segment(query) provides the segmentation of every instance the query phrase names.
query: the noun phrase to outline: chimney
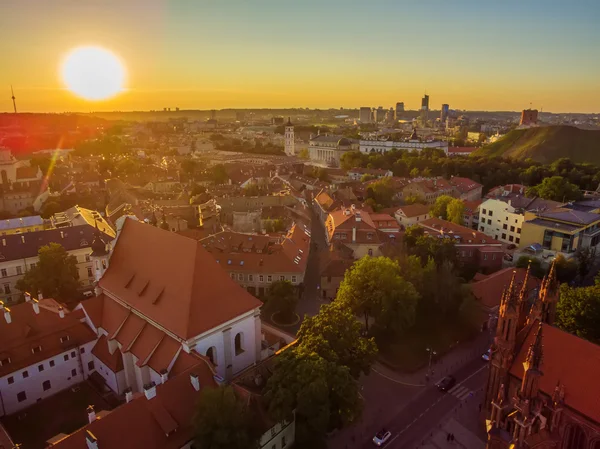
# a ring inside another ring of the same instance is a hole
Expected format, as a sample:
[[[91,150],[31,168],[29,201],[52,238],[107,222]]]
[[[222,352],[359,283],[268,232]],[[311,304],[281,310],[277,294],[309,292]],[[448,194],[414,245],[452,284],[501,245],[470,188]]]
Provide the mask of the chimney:
[[[29,292],[25,292],[25,300],[26,302],[30,302],[31,300],[31,294]]]
[[[86,438],[87,448],[90,449],[99,449],[98,443],[96,438],[90,430],[86,430],[85,434]]]
[[[59,314],[60,318],[64,318],[65,316],[64,308],[61,305],[58,310],[59,310]]]
[[[168,372],[166,369],[162,369],[160,373],[161,379],[161,383],[164,384],[168,379]]]
[[[361,222],[362,218],[361,220],[361,215],[359,211],[356,211],[355,214],[355,221],[357,222]]]
[[[512,204],[511,205],[512,201],[510,198],[508,201],[508,205],[511,206]]]
[[[89,405],[87,408],[88,422],[91,423],[95,421],[96,419],[96,413],[93,405]]]
[[[200,384],[199,379],[197,374],[193,373],[190,374],[190,378],[193,388],[194,386],[195,391],[199,391],[200,387]]]
[[[144,385],[143,390],[144,388],[144,393],[146,397],[148,400],[153,399],[156,395],[156,385],[153,381],[151,383]]]
[[[38,301],[34,299],[32,303],[33,305],[33,309],[36,314],[39,314],[40,310],[39,307],[39,303]]]
[[[42,300],[44,299],[43,294],[44,293],[40,292],[38,294],[38,300]]]
[[[12,320],[11,318],[10,309],[7,307],[3,309],[6,311],[4,313],[5,319],[8,324],[10,324]]]
[[[352,230],[352,243],[356,243],[356,227],[353,227]]]
[[[126,403],[128,403],[132,401],[133,397],[133,393],[131,387],[128,387],[125,391],[125,397]]]

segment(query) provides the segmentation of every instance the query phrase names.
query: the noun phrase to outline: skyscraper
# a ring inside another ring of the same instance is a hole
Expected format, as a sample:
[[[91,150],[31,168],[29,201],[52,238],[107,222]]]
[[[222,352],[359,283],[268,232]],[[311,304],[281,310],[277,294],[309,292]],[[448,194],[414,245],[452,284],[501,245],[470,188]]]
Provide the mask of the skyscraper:
[[[429,95],[425,94],[422,99],[421,108],[421,112],[420,117],[422,122],[424,123],[428,120],[429,102]]]
[[[362,123],[371,123],[371,108],[369,107],[361,107],[359,111],[359,121]]]
[[[447,104],[442,104],[441,108],[441,112],[440,119],[443,125],[444,122],[445,123],[448,116],[449,110],[449,105]]]
[[[404,104],[403,102],[400,102],[396,103],[396,119],[398,120],[400,117],[404,112]]]
[[[383,107],[381,106],[380,106],[374,111],[375,113],[375,122],[379,122],[384,120],[385,116],[385,111]]]

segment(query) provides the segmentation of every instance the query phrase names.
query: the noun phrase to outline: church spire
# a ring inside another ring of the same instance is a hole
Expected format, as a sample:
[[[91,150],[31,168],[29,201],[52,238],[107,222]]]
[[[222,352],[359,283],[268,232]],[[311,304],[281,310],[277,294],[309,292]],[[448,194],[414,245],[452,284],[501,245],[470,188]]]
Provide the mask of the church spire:
[[[541,366],[543,355],[542,334],[543,330],[543,326],[541,322],[540,322],[537,330],[535,335],[534,342],[530,346],[526,358],[526,363],[528,363],[530,369],[534,369],[539,370]]]
[[[523,363],[524,372],[520,392],[520,398],[527,400],[532,399],[536,397],[539,389],[539,377],[542,375],[541,368],[543,356],[543,346],[542,342],[543,336],[543,324],[540,322],[535,334],[534,339],[528,350],[525,360]]]
[[[548,324],[553,324],[555,315],[556,307],[558,300],[559,283],[556,274],[556,259],[554,259],[547,274],[542,281],[538,299],[541,303],[542,312],[541,315],[541,320]]]

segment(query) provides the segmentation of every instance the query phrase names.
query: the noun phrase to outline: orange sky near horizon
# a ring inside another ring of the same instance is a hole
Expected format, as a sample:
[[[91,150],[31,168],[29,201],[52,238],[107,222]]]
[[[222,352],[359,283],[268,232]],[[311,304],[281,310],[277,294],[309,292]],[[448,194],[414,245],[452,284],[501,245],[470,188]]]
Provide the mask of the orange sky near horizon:
[[[277,108],[299,107],[326,108],[390,107],[403,100],[407,109],[418,109],[423,92],[430,94],[430,107],[438,110],[443,102],[456,110],[519,110],[531,106],[549,112],[600,112],[600,90],[595,76],[600,68],[600,58],[592,58],[600,39],[597,5],[548,5],[541,0],[532,0],[532,4],[545,5],[544,10],[512,0],[499,5],[483,5],[475,0],[463,0],[451,6],[440,0],[420,3],[385,0],[369,2],[341,1],[289,3],[261,0],[251,5],[240,0],[180,0],[172,3],[166,0],[90,0],[84,3],[67,0],[40,3],[36,0],[8,0],[0,15],[0,34],[0,52],[8,63],[0,72],[0,112],[11,112],[10,85],[14,86],[19,112],[72,112],[180,109]],[[128,73],[127,90],[110,100],[92,102],[78,98],[63,86],[59,74],[61,61],[72,48],[84,45],[98,45],[113,51],[123,61]]]

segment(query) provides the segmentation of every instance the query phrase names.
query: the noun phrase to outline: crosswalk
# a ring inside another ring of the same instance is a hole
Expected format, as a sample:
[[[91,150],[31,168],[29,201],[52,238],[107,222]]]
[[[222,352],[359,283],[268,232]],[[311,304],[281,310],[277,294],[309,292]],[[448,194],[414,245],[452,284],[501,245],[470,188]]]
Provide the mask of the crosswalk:
[[[448,391],[448,394],[450,394],[454,396],[461,401],[465,400],[470,395],[472,395],[472,391],[467,387],[463,385],[457,384]]]

